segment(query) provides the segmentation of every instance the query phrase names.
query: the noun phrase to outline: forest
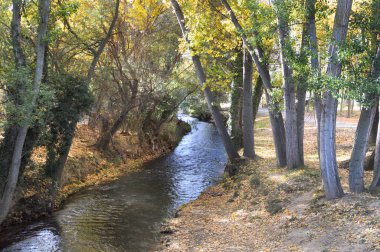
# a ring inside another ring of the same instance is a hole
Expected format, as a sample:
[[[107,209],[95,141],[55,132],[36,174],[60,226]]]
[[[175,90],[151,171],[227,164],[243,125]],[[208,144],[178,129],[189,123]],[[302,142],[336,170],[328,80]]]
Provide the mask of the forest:
[[[0,234],[0,249],[7,251],[151,251],[337,251],[376,251],[380,249],[380,127],[379,119],[380,77],[380,0],[60,0],[0,0],[0,158]],[[56,242],[28,241],[44,231],[53,229]],[[87,227],[62,222],[62,218],[87,218]],[[65,212],[74,201],[83,210],[83,216]],[[124,227],[109,226],[109,220],[119,216]],[[56,222],[53,228],[43,221],[51,218]],[[65,227],[78,236],[68,238]],[[102,201],[109,197],[119,207]],[[45,223],[36,230],[32,223]]]

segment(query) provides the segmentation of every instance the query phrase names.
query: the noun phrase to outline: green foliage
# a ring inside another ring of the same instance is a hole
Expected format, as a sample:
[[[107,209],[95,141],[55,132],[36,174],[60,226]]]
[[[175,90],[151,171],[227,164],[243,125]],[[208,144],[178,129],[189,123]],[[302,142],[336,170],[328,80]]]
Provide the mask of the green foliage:
[[[80,6],[80,4],[78,1],[74,1],[68,2],[65,1],[62,5],[58,5],[58,7],[56,11],[56,15],[63,18],[66,18],[77,12]]]
[[[267,104],[270,106],[269,109],[274,109],[270,107],[275,103],[277,103],[283,105],[283,95],[284,93],[282,88],[273,88],[272,90],[268,91],[269,95],[272,97],[272,101],[271,104]]]
[[[6,83],[5,88],[7,94],[5,105],[5,111],[8,125],[16,124],[21,125],[40,125],[44,123],[45,115],[47,110],[45,109],[51,106],[55,96],[48,86],[42,84],[38,98],[38,106],[34,107],[32,104],[34,94],[33,87],[33,81],[31,73],[28,68],[20,68],[9,73]]]
[[[57,74],[49,79],[49,84],[55,92],[56,96],[55,104],[49,111],[50,117],[44,133],[45,144],[47,145],[48,157],[45,167],[46,173],[51,176],[54,175],[55,171],[60,164],[60,158],[68,152],[70,148],[76,127],[77,122],[80,120],[81,115],[89,111],[93,102],[93,97],[89,91],[87,83],[84,79],[66,74]]]

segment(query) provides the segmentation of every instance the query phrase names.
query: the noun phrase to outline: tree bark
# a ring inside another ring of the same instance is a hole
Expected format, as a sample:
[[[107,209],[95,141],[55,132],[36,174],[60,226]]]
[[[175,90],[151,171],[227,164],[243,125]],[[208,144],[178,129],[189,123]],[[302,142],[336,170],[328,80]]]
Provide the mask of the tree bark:
[[[297,123],[297,113],[296,109],[295,88],[294,80],[292,70],[287,59],[286,55],[289,41],[289,31],[288,22],[286,18],[287,14],[282,7],[285,3],[281,0],[274,1],[277,8],[278,28],[279,39],[280,45],[280,54],[282,69],[284,91],[285,109],[285,126],[287,158],[287,165],[289,169],[293,169],[298,168],[302,166],[302,162],[300,154],[299,145],[299,138]]]
[[[352,110],[352,102],[349,98],[347,101],[347,113],[346,117],[349,118],[351,118]]]
[[[356,131],[355,140],[351,156],[351,159],[349,167],[349,187],[351,192],[359,193],[363,192],[365,188],[364,183],[364,165],[372,128],[374,124],[375,115],[378,109],[378,104],[379,98],[375,96],[369,97],[369,98],[373,105],[369,108],[366,108],[363,106]],[[379,45],[375,58],[372,65],[371,76],[374,79],[378,78],[380,74],[380,45]]]
[[[369,108],[363,107],[361,113],[358,124],[356,132],[354,144],[349,165],[349,187],[351,192],[360,193],[364,191],[364,166],[366,155],[368,148],[369,139],[375,115],[376,109],[378,106],[377,102]]]
[[[375,114],[375,116],[371,132],[369,143],[371,146],[375,146],[376,145],[376,141],[378,129],[379,121],[379,108],[378,106]]]
[[[277,163],[279,167],[285,167],[286,165],[286,146],[285,129],[282,115],[277,103],[272,103],[272,108],[269,108],[269,116],[272,127],[272,133],[274,138],[275,148],[277,159]],[[267,90],[265,90],[265,93],[267,101],[271,102],[271,96],[269,95]]]
[[[272,101],[272,99],[268,93],[272,90],[272,86],[269,73],[268,66],[267,66],[261,62],[252,45],[248,40],[244,32],[233,11],[227,1],[228,0],[221,0],[222,4],[224,5],[230,16],[230,20],[234,25],[236,29],[240,34],[243,41],[244,45],[248,50],[255,64],[261,78],[266,89],[266,94],[267,100],[270,105],[269,111],[275,145],[276,152],[277,158],[277,162],[280,167],[286,166],[286,146],[285,129],[282,115],[280,109],[279,104]],[[258,47],[258,52],[262,51],[262,49]]]
[[[242,49],[240,49],[233,67],[234,73],[233,81],[232,82],[231,95],[230,118],[231,133],[231,137],[233,144],[236,149],[240,149],[243,145],[242,117],[243,95],[243,53]]]
[[[219,107],[214,104],[213,97],[212,93],[209,87],[204,87],[204,93],[209,109],[213,116],[217,130],[221,136],[225,149],[230,160],[232,161],[240,157],[239,156],[231,141],[226,128],[225,128]],[[187,36],[187,31],[185,25],[185,21],[182,10],[180,6],[176,0],[171,0],[171,3],[178,21],[180,27],[182,32],[183,37],[189,45],[189,40]],[[193,63],[197,73],[199,84],[202,88],[206,80],[206,76],[202,65],[200,59],[198,55],[194,55],[192,58]]]
[[[30,102],[31,104],[26,114],[26,118],[31,118],[33,110],[35,108],[39,92],[43,74],[45,50],[46,46],[45,38],[47,33],[48,25],[48,21],[50,10],[50,0],[39,0],[39,12],[40,20],[37,34],[36,57],[36,64],[33,85],[33,94]],[[11,207],[14,194],[17,184],[21,163],[23,148],[27,132],[30,125],[24,122],[19,127],[13,153],[7,183],[6,181],[5,188],[0,203],[0,223],[2,223],[6,217]],[[21,2],[17,0],[13,0],[13,11],[12,24],[19,28],[20,28],[21,18]],[[19,53],[23,50],[20,48],[14,48],[16,62],[16,66],[21,59],[18,59]],[[19,34],[13,34],[12,37],[20,36],[20,32]],[[21,30],[12,30],[17,33]],[[20,46],[20,44],[14,46],[16,47]]]
[[[253,159],[255,158],[254,139],[254,122],[253,115],[252,92],[252,86],[253,64],[251,55],[244,50],[243,78],[244,82],[243,83],[243,134],[244,152],[244,156]]]
[[[337,101],[329,90],[326,90],[323,95],[321,120],[320,139],[320,165],[323,183],[326,196],[327,199],[333,199],[343,197],[343,190],[340,183],[336,158],[336,125],[337,105]],[[338,59],[337,53],[339,44],[345,42],[347,34],[350,13],[352,6],[352,0],[338,0],[334,23],[332,42],[331,42],[329,50],[329,61],[327,71],[327,75],[334,77],[340,77],[342,66]]]
[[[300,161],[301,166],[304,166],[304,138],[305,116],[306,99],[307,85],[307,73],[301,72],[298,78],[297,92],[296,97],[297,97],[296,110],[297,126],[298,148]],[[306,58],[305,51],[307,46],[309,34],[308,30],[309,28],[307,23],[303,25],[302,36],[301,46],[300,53],[300,59],[302,60]],[[308,15],[311,14],[307,11]],[[305,8],[308,8],[307,4]]]
[[[253,114],[253,121],[255,122],[260,104],[261,99],[263,94],[263,84],[260,76],[258,76],[253,92],[252,98]]]
[[[122,111],[117,119],[112,125],[111,127],[104,132],[102,134],[98,140],[96,144],[96,145],[99,149],[104,151],[107,150],[108,147],[113,137],[120,128],[127,117],[130,110],[131,109],[127,108]]]
[[[316,0],[307,0],[306,5],[307,16],[308,24],[309,46],[311,55],[311,69],[313,74],[320,75],[320,71],[318,55],[318,45],[316,31],[316,23],[315,16],[316,10],[315,8]],[[314,92],[314,106],[315,114],[317,125],[317,134],[318,156],[320,152],[320,134],[321,112],[322,112],[321,105],[321,96],[318,92]]]
[[[297,121],[296,120],[297,126],[297,131],[298,149],[298,153],[300,161],[300,166],[304,166],[304,135],[305,119],[305,115],[306,93],[306,79],[302,78],[300,78],[298,87],[297,92],[297,98],[296,109],[297,117],[296,115]]]
[[[372,182],[369,189],[370,191],[374,191],[376,187],[379,187],[380,185],[380,122],[378,126],[376,145],[375,152],[374,169],[374,173]]]

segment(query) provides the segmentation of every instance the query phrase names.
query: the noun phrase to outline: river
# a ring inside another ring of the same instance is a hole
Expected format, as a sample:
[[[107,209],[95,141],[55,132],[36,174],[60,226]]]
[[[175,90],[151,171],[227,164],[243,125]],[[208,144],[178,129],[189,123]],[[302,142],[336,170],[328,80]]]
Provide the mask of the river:
[[[189,117],[183,117],[182,120],[187,121],[192,125],[192,131],[184,137],[174,151],[163,157],[144,164],[142,171],[125,175],[116,181],[103,185],[91,187],[80,192],[69,198],[62,209],[56,212],[50,217],[26,226],[13,227],[2,235],[0,247],[4,251],[146,251],[155,247],[159,242],[159,229],[161,224],[166,218],[170,218],[176,209],[183,204],[197,198],[204,189],[222,177],[227,158],[220,138],[213,124],[204,123]]]

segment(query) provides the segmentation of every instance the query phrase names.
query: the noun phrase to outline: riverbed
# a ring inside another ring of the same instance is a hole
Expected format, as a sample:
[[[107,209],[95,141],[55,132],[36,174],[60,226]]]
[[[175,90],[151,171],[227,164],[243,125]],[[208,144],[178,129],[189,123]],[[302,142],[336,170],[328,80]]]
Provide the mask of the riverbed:
[[[160,239],[159,229],[162,222],[171,217],[177,208],[190,201],[197,198],[204,189],[222,178],[225,165],[227,161],[222,142],[213,124],[201,122],[196,119],[185,116],[180,118],[192,125],[192,131],[184,137],[174,151],[165,156],[145,164],[141,171],[128,174],[113,182],[88,188],[69,198],[62,209],[56,212],[50,217],[26,226],[17,226],[3,232],[0,244],[1,251],[146,251],[155,247]]]

